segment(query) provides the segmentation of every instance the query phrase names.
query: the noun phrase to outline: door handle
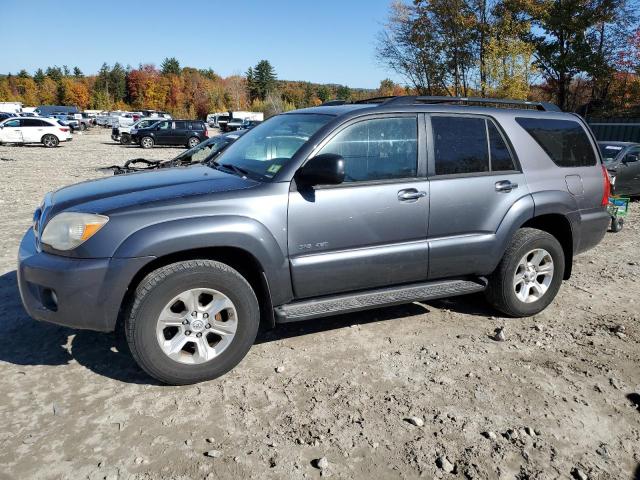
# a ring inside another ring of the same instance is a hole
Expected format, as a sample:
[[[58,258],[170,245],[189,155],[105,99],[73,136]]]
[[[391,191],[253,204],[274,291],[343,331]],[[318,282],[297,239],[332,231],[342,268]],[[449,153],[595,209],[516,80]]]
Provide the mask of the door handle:
[[[506,181],[499,181],[495,183],[495,190],[498,192],[509,192],[518,187],[518,183],[513,183],[508,180],[504,180]]]
[[[403,201],[416,200],[423,197],[427,195],[425,191],[419,191],[416,189],[405,189],[399,191],[397,197],[399,201]]]

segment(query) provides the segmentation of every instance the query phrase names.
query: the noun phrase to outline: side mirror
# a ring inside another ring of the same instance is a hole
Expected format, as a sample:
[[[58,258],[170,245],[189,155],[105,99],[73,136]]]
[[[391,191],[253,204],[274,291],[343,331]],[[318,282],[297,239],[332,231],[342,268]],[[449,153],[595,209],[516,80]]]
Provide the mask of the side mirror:
[[[629,163],[638,162],[639,160],[639,156],[635,154],[629,154],[625,156],[623,160],[623,163]]]
[[[341,184],[344,180],[345,175],[344,160],[340,155],[327,153],[316,156],[309,160],[296,174],[296,179],[299,183],[310,186],[319,185],[332,185]]]

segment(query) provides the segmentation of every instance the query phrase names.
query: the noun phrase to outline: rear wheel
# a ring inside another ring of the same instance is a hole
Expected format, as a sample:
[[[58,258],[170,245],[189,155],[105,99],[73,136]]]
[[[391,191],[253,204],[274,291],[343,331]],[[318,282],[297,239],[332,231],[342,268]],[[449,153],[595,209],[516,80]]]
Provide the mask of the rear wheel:
[[[48,148],[53,148],[59,145],[59,140],[56,136],[51,134],[48,134],[43,136],[42,140],[41,140],[43,145]]]
[[[489,278],[489,283],[486,293],[487,299],[495,308],[508,315],[516,317],[524,317],[534,315],[545,309],[554,299],[560,287],[564,273],[564,253],[562,247],[556,238],[546,232],[531,228],[522,228],[516,232],[499,265]]]
[[[619,218],[615,217],[617,218],[612,218],[611,222],[611,226],[610,230],[615,233],[616,233],[622,230],[624,225],[624,220],[623,218]]]
[[[237,271],[222,263],[210,260],[190,260],[167,265],[147,275],[137,287],[131,306],[125,318],[125,331],[128,344],[135,360],[148,374],[165,383],[177,385],[194,383],[219,377],[237,365],[247,353],[254,341],[258,330],[260,314],[257,299],[250,285]]]
[[[147,149],[151,148],[154,146],[154,142],[153,138],[146,136],[141,139],[140,142],[141,147]]]
[[[190,137],[187,143],[188,148],[192,148],[196,146],[200,143],[200,140],[196,137]]]

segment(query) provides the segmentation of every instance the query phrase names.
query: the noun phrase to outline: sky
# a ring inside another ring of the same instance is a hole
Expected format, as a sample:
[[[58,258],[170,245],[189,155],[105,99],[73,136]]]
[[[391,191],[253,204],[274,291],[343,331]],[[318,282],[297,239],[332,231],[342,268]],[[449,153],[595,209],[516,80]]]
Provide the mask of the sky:
[[[141,63],[153,63],[159,66],[164,58],[175,56],[182,66],[212,69],[223,76],[246,72],[247,68],[264,58],[271,62],[279,79],[344,84],[351,87],[376,88],[384,77],[401,82],[401,78],[377,64],[375,57],[375,40],[386,19],[390,0],[270,0],[184,1],[168,0],[134,1],[46,0],[0,0],[3,46],[0,50],[0,73],[15,73],[24,68],[32,74],[37,68],[53,65],[77,66],[86,74],[96,73],[103,62],[137,66]]]

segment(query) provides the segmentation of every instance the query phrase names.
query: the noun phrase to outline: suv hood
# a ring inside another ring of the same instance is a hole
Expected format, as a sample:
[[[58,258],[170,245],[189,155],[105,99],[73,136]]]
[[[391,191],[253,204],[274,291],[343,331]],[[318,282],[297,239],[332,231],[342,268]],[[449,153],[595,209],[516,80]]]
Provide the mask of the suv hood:
[[[210,167],[200,165],[189,167],[178,167],[109,177],[80,183],[60,189],[47,196],[45,208],[48,218],[63,210],[80,211],[91,213],[103,213],[131,206],[139,206],[146,203],[170,200],[177,198],[246,189],[259,184],[259,182],[220,171]]]

